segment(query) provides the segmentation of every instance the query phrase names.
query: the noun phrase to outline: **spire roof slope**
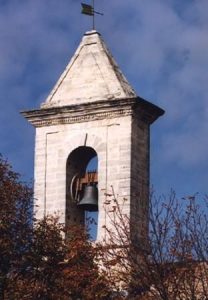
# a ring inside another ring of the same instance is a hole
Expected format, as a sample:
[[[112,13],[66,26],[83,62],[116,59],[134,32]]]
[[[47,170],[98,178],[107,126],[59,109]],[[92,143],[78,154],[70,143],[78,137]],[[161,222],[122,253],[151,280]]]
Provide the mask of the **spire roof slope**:
[[[136,97],[136,94],[120,70],[106,46],[99,33],[95,31],[90,31],[84,35],[80,44],[74,55],[63,73],[46,100],[42,105],[43,108],[87,103],[102,100],[110,100]]]

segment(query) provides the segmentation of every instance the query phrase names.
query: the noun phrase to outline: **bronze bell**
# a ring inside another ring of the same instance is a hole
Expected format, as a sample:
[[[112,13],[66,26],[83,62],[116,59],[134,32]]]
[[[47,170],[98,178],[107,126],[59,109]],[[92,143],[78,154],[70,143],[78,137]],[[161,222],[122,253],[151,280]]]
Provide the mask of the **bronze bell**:
[[[84,195],[83,197],[77,205],[82,209],[88,211],[98,211],[98,190],[96,186],[94,185],[87,185],[84,190]]]

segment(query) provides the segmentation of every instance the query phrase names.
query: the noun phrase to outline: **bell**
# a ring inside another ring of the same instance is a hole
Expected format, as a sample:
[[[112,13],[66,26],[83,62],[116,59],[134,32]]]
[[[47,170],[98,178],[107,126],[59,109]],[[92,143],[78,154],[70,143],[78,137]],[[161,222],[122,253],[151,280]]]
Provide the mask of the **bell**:
[[[84,195],[83,197],[77,205],[82,209],[88,211],[98,211],[98,190],[96,186],[94,185],[87,185],[84,190]]]

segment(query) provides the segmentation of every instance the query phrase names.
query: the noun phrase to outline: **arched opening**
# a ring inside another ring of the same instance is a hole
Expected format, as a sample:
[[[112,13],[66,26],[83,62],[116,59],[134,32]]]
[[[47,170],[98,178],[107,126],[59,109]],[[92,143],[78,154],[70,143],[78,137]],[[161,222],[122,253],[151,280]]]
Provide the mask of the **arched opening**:
[[[98,204],[98,187],[97,189],[98,181],[98,159],[96,151],[93,148],[85,146],[80,146],[71,152],[67,160],[66,171],[66,226],[77,224],[88,225],[88,226],[92,240],[95,240],[97,235]]]

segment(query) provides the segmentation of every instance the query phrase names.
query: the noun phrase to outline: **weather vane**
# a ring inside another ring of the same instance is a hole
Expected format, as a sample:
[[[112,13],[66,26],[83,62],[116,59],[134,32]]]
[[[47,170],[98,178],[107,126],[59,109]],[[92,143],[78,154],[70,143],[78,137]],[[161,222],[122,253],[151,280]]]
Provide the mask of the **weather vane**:
[[[93,30],[95,30],[95,14],[102,15],[102,16],[105,14],[95,11],[94,7],[95,8],[94,2],[96,1],[92,0],[92,5],[86,4],[85,3],[81,3],[82,7],[82,12],[80,13],[94,17],[93,18]]]

